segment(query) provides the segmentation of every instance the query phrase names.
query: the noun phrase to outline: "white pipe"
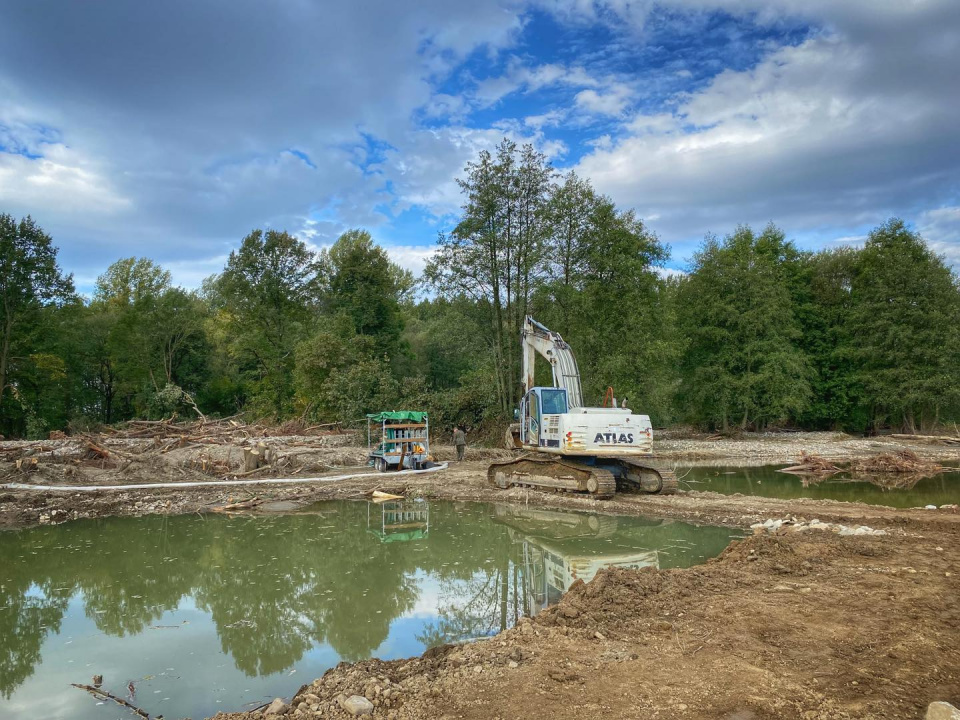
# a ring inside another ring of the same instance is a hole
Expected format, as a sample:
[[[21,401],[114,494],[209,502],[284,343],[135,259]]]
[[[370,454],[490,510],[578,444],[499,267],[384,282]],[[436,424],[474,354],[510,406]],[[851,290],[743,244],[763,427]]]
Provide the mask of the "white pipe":
[[[103,490],[130,490],[164,488],[175,488],[266,484],[298,484],[316,482],[331,482],[363,477],[388,476],[380,471],[347,475],[305,478],[284,478],[242,479],[214,481],[198,481],[96,486],[73,486],[69,485],[51,486],[14,483],[0,484],[0,489],[19,490],[81,492],[95,492]],[[405,470],[388,474],[390,476],[429,473],[447,469],[447,462],[427,469],[419,470]]]

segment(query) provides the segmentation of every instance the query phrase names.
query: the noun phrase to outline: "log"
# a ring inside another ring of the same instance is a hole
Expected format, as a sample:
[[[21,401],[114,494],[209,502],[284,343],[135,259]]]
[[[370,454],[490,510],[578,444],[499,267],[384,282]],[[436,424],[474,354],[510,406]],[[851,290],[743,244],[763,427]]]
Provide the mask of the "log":
[[[960,437],[948,436],[918,435],[908,434],[892,434],[888,436],[895,439],[936,444],[960,445]]]
[[[145,720],[150,720],[149,714],[140,708],[125,700],[99,688],[90,685],[71,683],[71,686],[84,690],[100,699],[108,699],[131,710]]]

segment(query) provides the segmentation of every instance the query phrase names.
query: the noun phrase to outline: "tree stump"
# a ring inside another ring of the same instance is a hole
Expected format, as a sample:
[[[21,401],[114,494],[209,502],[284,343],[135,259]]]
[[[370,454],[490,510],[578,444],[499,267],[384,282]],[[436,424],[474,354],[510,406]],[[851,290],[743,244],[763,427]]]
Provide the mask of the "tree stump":
[[[259,468],[271,465],[276,461],[276,451],[262,442],[258,442],[254,447],[247,447],[243,448],[244,460],[244,472],[251,472]]]

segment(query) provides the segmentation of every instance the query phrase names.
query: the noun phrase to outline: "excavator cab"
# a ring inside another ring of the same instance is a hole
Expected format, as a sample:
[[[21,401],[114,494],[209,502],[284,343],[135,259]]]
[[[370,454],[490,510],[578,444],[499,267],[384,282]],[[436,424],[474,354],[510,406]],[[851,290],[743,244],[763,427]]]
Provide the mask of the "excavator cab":
[[[555,431],[558,425],[559,416],[568,412],[567,390],[558,388],[534,387],[522,398],[520,411],[521,421],[521,444],[529,446],[559,447],[559,439],[545,437],[544,429],[548,428]]]

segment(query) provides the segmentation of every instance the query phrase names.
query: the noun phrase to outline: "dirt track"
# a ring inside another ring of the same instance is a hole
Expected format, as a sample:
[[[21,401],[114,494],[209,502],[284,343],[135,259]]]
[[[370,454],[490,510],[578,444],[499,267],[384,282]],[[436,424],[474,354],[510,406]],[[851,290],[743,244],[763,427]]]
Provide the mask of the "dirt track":
[[[507,501],[626,514],[649,514],[746,528],[767,518],[799,517],[886,530],[884,537],[843,537],[821,530],[749,537],[706,565],[684,570],[602,572],[590,585],[572,588],[558,607],[491,640],[464,647],[435,649],[419,659],[384,663],[374,660],[337,668],[299,693],[290,717],[350,717],[337,705],[338,694],[366,693],[379,704],[375,716],[403,718],[633,718],[920,718],[929,701],[960,701],[960,516],[955,509],[905,510],[859,504],[805,500],[782,500],[691,492],[670,497],[620,496],[608,502],[519,490],[497,491],[484,484],[486,461],[478,458],[438,474],[349,480],[326,485],[257,486],[253,489],[181,489],[92,493],[0,491],[0,528],[86,516],[198,511],[251,497],[304,503],[325,498],[359,497],[374,487],[441,499]],[[67,478],[52,464],[27,477],[10,467],[3,480],[50,482],[108,482],[102,471],[73,470]],[[797,455],[800,438],[791,435],[789,444],[761,438],[768,461],[790,461]],[[326,448],[323,462],[308,454],[311,462],[332,467],[336,456],[345,464],[363,452],[348,448]],[[957,461],[958,450],[925,446],[914,449],[944,462]],[[668,440],[659,449],[668,453],[689,454],[689,447],[672,451]],[[161,479],[136,473],[141,482]],[[440,459],[449,459],[449,449],[439,450]],[[733,458],[743,449],[731,444]]]

